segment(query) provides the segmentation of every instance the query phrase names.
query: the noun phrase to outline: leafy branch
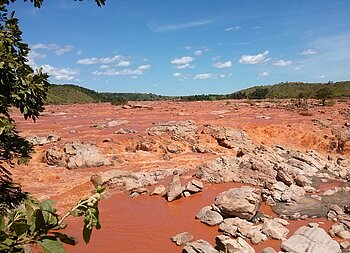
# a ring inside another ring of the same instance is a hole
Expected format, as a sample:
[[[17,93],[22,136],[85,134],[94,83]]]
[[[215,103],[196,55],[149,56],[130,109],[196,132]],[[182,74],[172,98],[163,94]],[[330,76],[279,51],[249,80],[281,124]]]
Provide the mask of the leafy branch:
[[[0,251],[5,253],[10,252],[25,252],[25,248],[31,245],[38,244],[40,245],[44,253],[55,253],[66,252],[63,245],[65,244],[76,245],[75,239],[62,232],[64,225],[63,221],[70,216],[77,217],[84,216],[83,236],[85,243],[89,243],[93,228],[100,229],[101,227],[99,217],[99,213],[98,204],[104,191],[103,187],[97,187],[96,193],[89,197],[80,200],[78,204],[74,207],[61,218],[57,215],[56,210],[53,206],[53,200],[48,200],[38,203],[30,199],[25,200],[17,209],[9,209],[3,206],[0,210]]]

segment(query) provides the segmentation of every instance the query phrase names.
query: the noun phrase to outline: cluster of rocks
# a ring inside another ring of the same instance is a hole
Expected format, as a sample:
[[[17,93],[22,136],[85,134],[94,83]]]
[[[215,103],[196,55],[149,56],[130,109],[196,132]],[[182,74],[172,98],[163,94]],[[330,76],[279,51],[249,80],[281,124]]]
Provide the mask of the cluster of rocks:
[[[122,125],[129,123],[129,121],[127,120],[111,120],[107,122],[96,122],[92,123],[91,127],[101,129],[109,127],[114,127]]]
[[[149,135],[153,136],[156,135],[161,135],[165,133],[168,133],[172,135],[172,139],[175,140],[183,140],[193,145],[197,143],[198,135],[198,128],[194,120],[187,120],[185,121],[171,121],[160,123],[155,123],[155,126],[148,129],[147,130]]]
[[[329,234],[333,237],[337,236],[342,239],[350,241],[350,211],[349,206],[345,206],[344,209],[337,205],[332,205],[330,208],[329,212],[327,214],[327,218],[330,220],[336,222],[334,223],[329,231]],[[347,245],[342,245],[343,247],[349,249],[350,251],[350,243],[349,241]]]
[[[219,145],[229,149],[238,149],[240,148],[244,150],[253,150],[255,147],[254,143],[251,141],[249,137],[244,131],[235,129],[234,128],[224,127],[218,126],[206,125],[202,132],[204,134],[209,134],[214,138],[216,139]]]
[[[178,245],[184,245],[182,253],[255,253],[254,248],[245,240],[249,240],[253,244],[257,244],[270,238],[282,241],[281,248],[283,252],[309,253],[341,253],[341,247],[339,243],[331,238],[317,223],[311,223],[298,229],[291,237],[287,238],[289,231],[285,226],[289,225],[289,222],[280,218],[272,218],[261,215],[258,211],[262,199],[260,190],[249,187],[243,187],[239,188],[234,188],[221,193],[216,197],[214,205],[203,207],[196,216],[202,222],[210,226],[219,225],[219,231],[224,232],[215,238],[216,245],[214,246],[204,240],[192,241],[193,237],[189,232],[180,233],[170,239]],[[342,217],[345,222],[344,213],[340,208],[333,207],[333,218],[338,217]],[[273,248],[267,248],[261,252],[268,253],[277,253]],[[336,230],[340,225],[334,226],[331,229]],[[342,247],[344,248],[349,245],[343,243]],[[346,226],[344,222],[341,226]]]
[[[307,226],[300,227],[290,238],[282,241],[281,246],[282,252],[301,253],[342,253],[341,248],[339,243],[334,240],[321,228],[319,228],[317,223],[311,223]],[[218,235],[215,239],[215,247],[206,241],[201,239],[191,242],[193,240],[193,236],[185,232],[172,238],[173,241],[180,245],[179,242],[184,243],[183,253],[254,253],[256,252],[253,247],[248,244],[243,238],[239,237],[235,238],[225,235]],[[263,253],[277,253],[273,248],[269,247],[260,251]]]
[[[280,218],[272,219],[267,217],[263,217],[258,211],[262,201],[261,190],[254,188],[245,186],[240,188],[233,188],[227,191],[221,193],[216,197],[213,205],[204,207],[197,213],[196,218],[200,220],[201,222],[211,226],[219,225],[219,231],[222,231],[225,235],[230,236],[235,238],[240,237],[250,239],[253,244],[257,244],[270,238],[280,240],[286,237],[289,232],[284,226],[288,225],[288,222]]]
[[[186,185],[182,186],[181,183],[179,175],[175,175],[172,180],[167,189],[161,194],[159,195],[165,195],[168,202],[169,201],[170,202],[182,197],[187,197],[191,196],[191,195],[202,191],[203,187],[203,183],[199,181],[194,179],[188,182]]]
[[[35,136],[27,137],[26,140],[30,142],[32,145],[37,146],[41,146],[43,145],[52,143],[60,141],[61,137],[59,135],[53,134],[51,134],[47,136]]]
[[[263,186],[267,181],[281,181],[289,186],[294,183],[302,187],[309,186],[311,182],[310,178],[316,176],[322,176],[321,173],[326,172],[331,176],[343,178],[350,174],[349,159],[339,158],[332,160],[327,157],[323,157],[314,151],[308,151],[304,153],[297,151],[290,150],[280,146],[276,146],[272,148],[264,146],[259,146],[252,142],[249,137],[244,131],[226,127],[209,126],[205,127],[202,133],[209,134],[216,139],[219,145],[232,150],[236,151],[236,156],[222,156],[199,166],[195,175],[203,180],[215,183],[230,182],[231,181]]]
[[[48,165],[57,166],[61,166],[66,167],[69,169],[73,169],[85,167],[89,167],[108,166],[112,164],[110,160],[107,156],[102,154],[99,148],[95,145],[91,143],[82,143],[77,141],[72,143],[67,143],[62,147],[58,146],[54,146],[47,149],[44,155],[44,160]]]
[[[168,168],[168,169],[152,171],[148,172],[133,172],[121,170],[114,170],[102,172],[94,175],[91,179],[94,185],[101,185],[106,186],[111,189],[116,189],[116,190],[132,192],[140,188],[145,188],[143,187],[154,185],[159,183],[159,181],[169,177],[174,177],[174,175],[183,175],[189,171],[185,168]]]
[[[169,202],[184,197],[188,197],[203,190],[203,183],[195,179],[188,181],[185,185],[181,185],[180,176],[188,172],[187,169],[170,168],[168,169],[160,170],[149,172],[132,172],[117,170],[108,171],[93,175],[91,179],[92,182],[95,186],[100,185],[106,186],[110,189],[129,192],[131,197],[136,197],[141,194],[145,194],[149,192],[148,186],[159,184],[159,181],[171,177],[173,178],[167,187],[161,184],[156,187],[149,195],[157,195],[164,196]]]
[[[136,131],[131,129],[123,128],[121,128],[117,130],[113,133],[116,134],[129,134],[136,133]]]

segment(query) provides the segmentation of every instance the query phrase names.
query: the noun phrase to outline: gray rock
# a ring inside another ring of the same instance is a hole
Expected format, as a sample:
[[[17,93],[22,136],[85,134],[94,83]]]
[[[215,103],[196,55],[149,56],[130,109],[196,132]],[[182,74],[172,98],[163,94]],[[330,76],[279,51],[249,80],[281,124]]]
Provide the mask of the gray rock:
[[[204,240],[201,239],[196,241],[188,243],[187,243],[185,247],[183,248],[182,253],[219,253],[211,244]]]
[[[240,188],[233,188],[227,191],[220,193],[215,199],[215,204],[220,210],[223,215],[234,217],[239,217],[244,219],[251,220],[254,216],[259,208],[262,200],[261,196],[261,192],[259,189],[248,187],[242,187]]]
[[[158,195],[162,196],[165,195],[166,191],[166,187],[164,185],[160,185],[156,187],[150,195]]]
[[[136,131],[131,129],[123,128],[121,128],[117,130],[113,133],[116,134],[127,134],[136,133]]]
[[[61,139],[59,135],[53,134],[51,134],[47,136],[34,136],[25,138],[31,143],[31,144],[35,146],[39,145],[39,146],[56,142],[60,140]]]
[[[217,141],[219,145],[229,149],[236,148],[244,148],[250,150],[254,150],[255,146],[248,136],[244,131],[235,129],[234,128],[224,127],[212,126],[208,126],[202,131],[205,133],[211,134]]]
[[[199,153],[212,153],[212,151],[210,149],[203,146],[197,145],[196,145],[192,147],[193,151]]]
[[[167,200],[170,202],[180,197],[182,192],[182,188],[179,175],[175,175],[172,180],[172,181],[169,186],[167,190],[166,197],[167,195]]]
[[[185,120],[187,121],[170,121],[166,122],[156,123],[154,127],[147,129],[149,134],[152,135],[161,135],[165,133],[169,133],[172,134],[174,140],[184,140],[188,142],[193,145],[197,143],[197,136],[198,128],[195,122],[196,121],[189,120]]]
[[[217,249],[226,253],[255,253],[255,251],[245,240],[240,237],[236,239],[232,239],[231,237],[223,235],[218,235],[215,239],[217,247]]]
[[[295,179],[295,183],[299,186],[301,187],[310,186],[311,182],[308,178],[302,175],[298,175]]]
[[[182,152],[183,151],[180,146],[179,146],[175,144],[172,144],[168,145],[166,149],[167,149],[167,151],[174,154],[178,154]]]
[[[282,225],[277,221],[273,219],[264,219],[262,230],[266,235],[273,238],[274,239],[281,240],[287,236],[289,232],[289,230]]]
[[[268,248],[264,248],[261,252],[262,253],[277,253],[277,250],[276,252],[273,248],[269,247],[266,247]]]
[[[279,170],[277,173],[276,179],[279,181],[281,181],[288,186],[292,185],[294,182],[292,178],[287,172],[283,170]]]
[[[201,222],[206,224],[210,226],[214,226],[219,224],[223,221],[223,217],[217,212],[211,210],[207,210],[204,214],[200,219]]]
[[[205,214],[208,210],[212,210],[212,207],[210,206],[204,206],[204,207],[200,209],[200,211],[196,214],[195,218],[197,219],[201,219]]]
[[[45,162],[49,165],[56,166],[66,166],[66,162],[63,159],[64,155],[63,151],[61,151],[59,147],[55,146],[49,148],[45,151],[44,162]]]
[[[106,165],[112,165],[108,158],[100,152],[99,148],[93,144],[89,143],[74,142],[65,144],[64,149],[65,154],[67,158],[67,167],[70,169],[74,169],[84,167],[94,167]]]
[[[323,229],[316,227],[311,227],[303,226],[296,231],[288,240],[282,242],[281,247],[284,251],[295,253],[341,253],[340,245],[329,236]]]
[[[237,232],[238,228],[237,224],[236,226],[233,220],[235,218],[231,218],[227,219],[223,219],[225,220],[219,225],[219,231],[221,231],[225,234],[229,235],[233,237],[237,237]]]
[[[197,193],[201,191],[202,191],[203,187],[203,183],[197,180],[194,179],[190,181],[186,184],[184,191],[187,191],[193,194],[193,193]]]
[[[138,150],[150,152],[155,151],[155,148],[152,141],[148,140],[142,140],[138,142],[135,148],[135,150]]]
[[[171,240],[177,244],[178,246],[183,245],[184,245],[189,242],[193,240],[193,235],[188,232],[182,232],[184,233],[180,233],[172,237],[171,236]]]

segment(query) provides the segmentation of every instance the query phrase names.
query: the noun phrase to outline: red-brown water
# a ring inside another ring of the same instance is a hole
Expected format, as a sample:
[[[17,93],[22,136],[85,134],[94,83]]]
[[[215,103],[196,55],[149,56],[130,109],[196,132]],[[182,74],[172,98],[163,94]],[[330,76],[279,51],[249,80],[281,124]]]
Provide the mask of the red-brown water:
[[[176,246],[169,238],[179,233],[186,231],[194,235],[195,239],[204,239],[214,244],[215,235],[219,234],[217,227],[208,227],[194,218],[196,214],[203,206],[212,204],[216,196],[221,192],[231,188],[241,186],[241,184],[231,183],[232,184],[214,185],[208,185],[201,193],[194,195],[189,198],[183,198],[169,203],[164,198],[157,196],[141,196],[137,198],[131,199],[124,194],[118,194],[114,195],[108,199],[102,201],[100,206],[102,229],[98,231],[94,231],[91,242],[86,246],[80,236],[82,223],[78,222],[73,222],[67,229],[67,233],[78,236],[80,243],[74,247],[67,247],[70,252],[106,252],[141,253],[153,252],[151,253],[181,252],[181,247]]]
[[[164,198],[157,196],[142,196],[133,199],[129,198],[124,194],[116,194],[107,199],[103,200],[100,205],[100,211],[102,226],[102,230],[94,230],[90,243],[86,246],[81,236],[82,225],[82,221],[70,220],[66,232],[78,238],[79,242],[75,247],[67,246],[68,252],[91,253],[97,252],[134,253],[166,253],[181,252],[182,248],[171,242],[170,237],[179,233],[186,231],[194,235],[195,239],[203,239],[213,244],[215,243],[215,237],[219,234],[218,230],[218,226],[210,227],[195,219],[195,215],[203,206],[212,204],[215,198],[219,193],[234,187],[238,187],[242,186],[241,184],[233,183],[218,185],[206,185],[202,193],[197,194],[187,198],[183,198],[169,203]],[[319,219],[311,219],[300,221],[289,221],[291,224],[287,226],[290,231],[290,235],[294,233],[296,229],[311,222],[321,222],[321,226],[327,230],[331,227],[331,223],[324,218]],[[271,239],[257,245],[253,245],[257,253],[267,247],[272,247],[279,251],[281,241]],[[265,214],[274,217],[278,216],[272,212],[270,207],[263,203],[260,210]]]

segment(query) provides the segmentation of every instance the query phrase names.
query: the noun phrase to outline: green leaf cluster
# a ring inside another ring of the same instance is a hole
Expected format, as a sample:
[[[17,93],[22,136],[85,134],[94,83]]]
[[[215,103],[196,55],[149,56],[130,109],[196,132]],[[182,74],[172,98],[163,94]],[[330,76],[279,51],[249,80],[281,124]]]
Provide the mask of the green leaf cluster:
[[[84,217],[83,237],[86,244],[89,242],[93,228],[99,229],[101,228],[99,216],[98,204],[104,189],[98,187],[97,192],[90,197],[80,200],[78,204],[65,215],[61,218],[57,215],[56,210],[53,206],[53,200],[48,200],[38,203],[31,199],[27,199],[16,209],[10,209],[3,206],[0,210],[0,252],[25,252],[25,248],[33,244],[39,244],[44,253],[57,253],[66,252],[64,248],[64,244],[76,245],[76,240],[62,232],[64,225],[63,221],[70,215],[77,217],[82,216]]]

